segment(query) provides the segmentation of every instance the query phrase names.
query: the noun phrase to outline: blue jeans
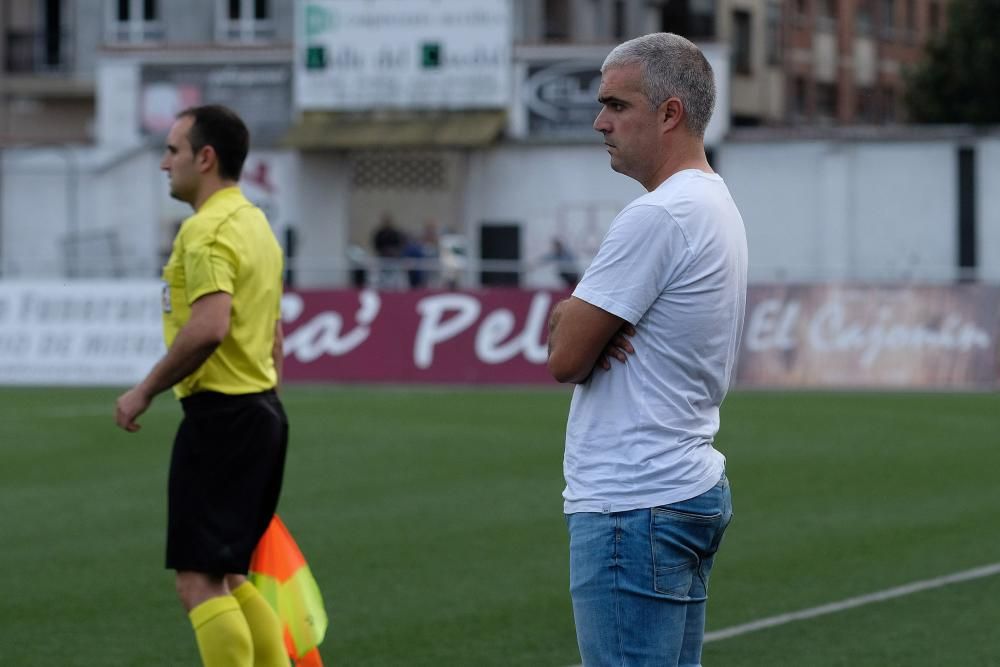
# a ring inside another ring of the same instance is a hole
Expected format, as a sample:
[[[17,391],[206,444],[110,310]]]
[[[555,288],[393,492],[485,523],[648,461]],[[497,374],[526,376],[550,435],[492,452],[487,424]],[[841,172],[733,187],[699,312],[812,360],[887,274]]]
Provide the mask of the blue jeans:
[[[584,667],[700,666],[709,578],[715,554],[733,514],[729,482],[724,474],[716,486],[695,498],[665,506],[614,513],[578,513],[567,515],[570,540],[570,585],[578,643]]]

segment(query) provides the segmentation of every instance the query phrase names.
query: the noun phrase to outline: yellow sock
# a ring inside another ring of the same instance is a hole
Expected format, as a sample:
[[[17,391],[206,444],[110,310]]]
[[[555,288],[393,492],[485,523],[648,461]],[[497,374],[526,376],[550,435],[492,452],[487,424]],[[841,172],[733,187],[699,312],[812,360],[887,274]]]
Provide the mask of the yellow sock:
[[[246,581],[231,592],[235,597],[249,626],[252,638],[254,651],[254,667],[288,667],[290,662],[285,646],[281,623],[274,610],[250,581]]]
[[[251,667],[254,663],[253,646],[249,627],[238,602],[232,595],[212,597],[188,612],[193,627],[203,664],[206,667]]]

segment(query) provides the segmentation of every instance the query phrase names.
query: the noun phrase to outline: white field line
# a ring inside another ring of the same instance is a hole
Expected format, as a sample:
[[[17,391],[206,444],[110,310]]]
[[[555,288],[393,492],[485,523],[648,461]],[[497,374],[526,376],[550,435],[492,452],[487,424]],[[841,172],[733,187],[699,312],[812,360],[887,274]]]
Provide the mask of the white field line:
[[[706,633],[704,639],[706,643],[730,638],[798,621],[817,617],[892,599],[945,586],[1000,574],[1000,562],[931,579],[923,580],[873,593],[798,611],[765,618],[743,624]]]
[[[705,642],[726,639],[793,622],[817,617],[945,586],[1000,574],[1000,563],[992,564],[931,579],[923,580],[877,592],[803,610],[779,615],[711,632],[706,633]]]

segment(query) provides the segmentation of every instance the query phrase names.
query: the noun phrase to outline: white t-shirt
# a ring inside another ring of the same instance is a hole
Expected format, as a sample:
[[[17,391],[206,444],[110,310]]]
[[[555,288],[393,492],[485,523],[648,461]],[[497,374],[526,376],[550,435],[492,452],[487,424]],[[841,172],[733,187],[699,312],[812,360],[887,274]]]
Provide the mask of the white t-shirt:
[[[637,333],[631,340],[635,351],[624,364],[612,359],[610,370],[597,369],[586,382],[575,387],[568,419],[564,465],[564,512],[613,512],[660,506],[692,498],[715,486],[724,471],[725,457],[712,446],[719,427],[719,408],[729,387],[744,319],[747,275],[747,247],[744,223],[721,176],[687,169],[675,174],[654,190],[636,199],[617,216],[573,295],[633,324]]]

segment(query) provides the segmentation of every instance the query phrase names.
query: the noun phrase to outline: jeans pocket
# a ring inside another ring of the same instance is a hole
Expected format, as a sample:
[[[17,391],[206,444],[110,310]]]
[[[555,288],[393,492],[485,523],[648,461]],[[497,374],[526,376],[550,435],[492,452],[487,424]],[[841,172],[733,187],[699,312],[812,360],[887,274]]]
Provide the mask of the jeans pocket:
[[[697,561],[673,566],[658,567],[654,563],[654,590],[659,594],[678,601],[693,601],[692,590],[694,586],[698,568]]]
[[[653,508],[651,512],[651,534],[654,586],[656,592],[669,598],[687,602],[704,600],[707,596],[707,571],[711,569],[712,558],[718,546],[724,526],[728,521],[727,512],[715,503],[706,503],[707,498],[700,497],[691,501]]]

